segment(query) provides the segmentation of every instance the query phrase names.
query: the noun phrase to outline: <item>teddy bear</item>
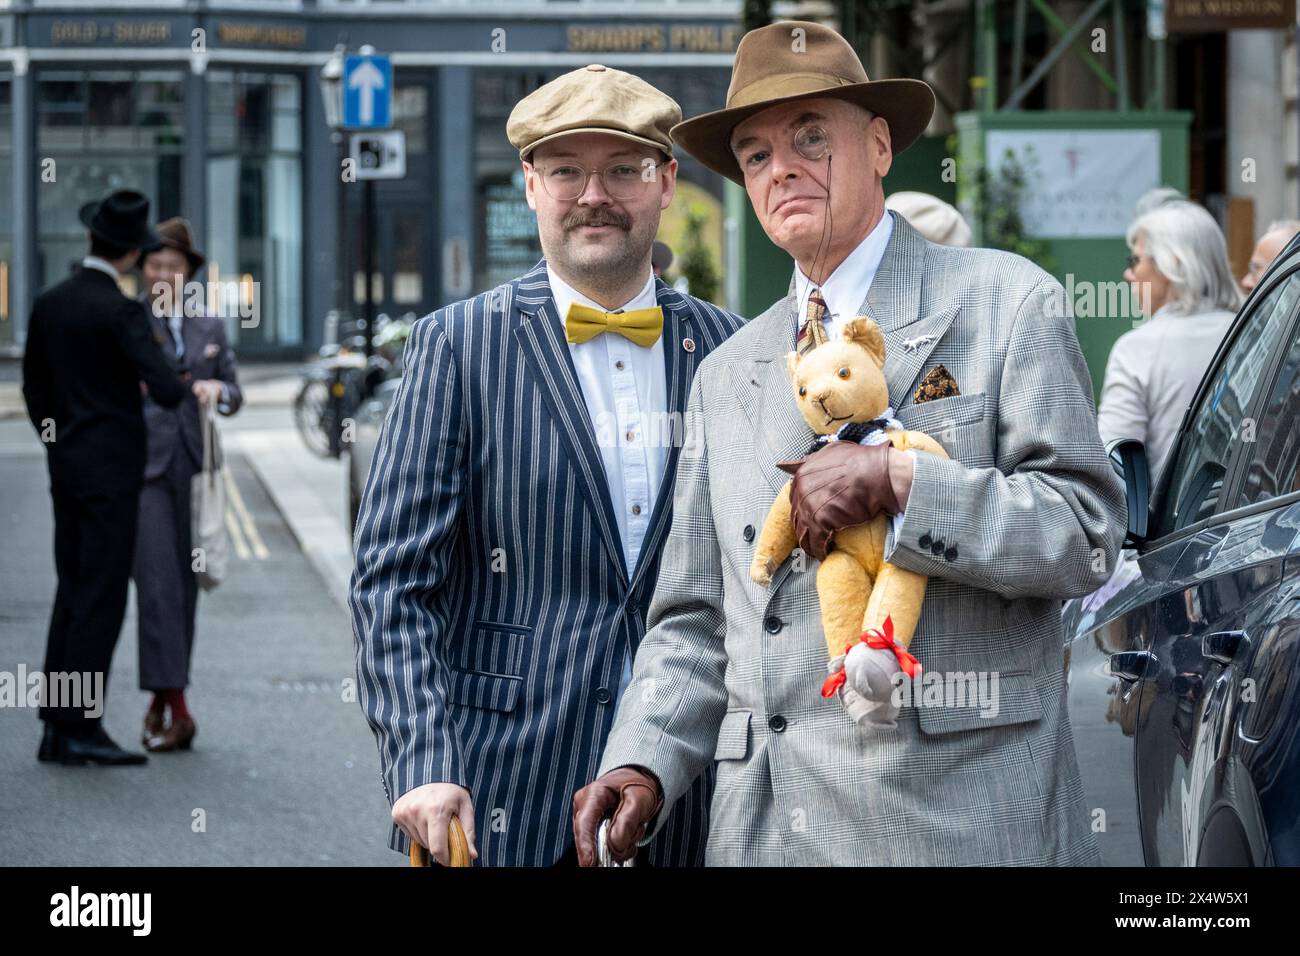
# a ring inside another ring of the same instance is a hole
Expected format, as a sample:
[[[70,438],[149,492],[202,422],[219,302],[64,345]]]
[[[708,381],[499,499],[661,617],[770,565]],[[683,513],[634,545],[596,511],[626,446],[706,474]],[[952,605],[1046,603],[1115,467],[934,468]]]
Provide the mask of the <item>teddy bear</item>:
[[[829,659],[823,697],[838,694],[851,719],[864,728],[879,730],[896,728],[898,706],[893,693],[900,670],[910,678],[918,675],[921,664],[907,652],[919,618],[927,577],[883,560],[889,516],[881,514],[867,523],[836,531],[830,551],[818,569],[816,584]],[[873,320],[862,316],[847,323],[837,341],[827,341],[802,355],[792,352],[786,359],[798,410],[818,437],[811,454],[833,440],[855,440],[867,445],[888,442],[894,447],[948,457],[937,441],[922,432],[905,430],[893,416],[884,372],[886,350],[883,333]],[[766,588],[774,572],[798,545],[791,509],[791,483],[784,484],[764,521],[750,569],[751,578]]]

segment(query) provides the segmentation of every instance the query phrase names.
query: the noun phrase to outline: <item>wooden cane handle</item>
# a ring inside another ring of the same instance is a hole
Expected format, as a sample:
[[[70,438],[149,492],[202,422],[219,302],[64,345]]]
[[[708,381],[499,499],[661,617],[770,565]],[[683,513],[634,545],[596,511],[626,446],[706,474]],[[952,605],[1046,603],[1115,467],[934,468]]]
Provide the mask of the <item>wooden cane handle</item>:
[[[470,867],[471,863],[467,838],[457,816],[453,815],[450,820],[448,834],[451,867]],[[417,841],[412,840],[410,846],[410,866],[415,867],[431,867],[431,858],[428,850]]]

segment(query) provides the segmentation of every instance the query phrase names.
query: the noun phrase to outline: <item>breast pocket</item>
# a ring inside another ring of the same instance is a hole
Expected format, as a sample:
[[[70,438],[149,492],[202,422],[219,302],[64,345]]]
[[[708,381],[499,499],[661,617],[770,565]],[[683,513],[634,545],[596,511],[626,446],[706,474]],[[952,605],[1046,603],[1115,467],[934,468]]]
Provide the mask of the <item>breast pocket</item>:
[[[522,687],[522,668],[525,649],[533,630],[528,626],[497,622],[476,622],[471,632],[458,649],[450,669],[450,693],[452,701],[464,705],[507,712],[515,709]]]
[[[907,430],[918,431],[927,434],[942,446],[949,457],[968,465],[991,464],[994,458],[991,440],[985,427],[986,401],[985,392],[955,396],[907,406],[897,412],[897,418]]]

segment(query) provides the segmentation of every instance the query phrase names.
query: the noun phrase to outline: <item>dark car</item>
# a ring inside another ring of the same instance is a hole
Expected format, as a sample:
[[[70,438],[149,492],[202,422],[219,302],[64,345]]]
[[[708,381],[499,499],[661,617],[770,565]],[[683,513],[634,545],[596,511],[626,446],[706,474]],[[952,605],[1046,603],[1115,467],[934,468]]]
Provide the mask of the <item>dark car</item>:
[[[1242,308],[1214,358],[1184,419],[1168,465],[1149,495],[1145,457],[1138,442],[1125,442],[1112,453],[1129,493],[1129,537],[1113,579],[1096,593],[1064,605],[1070,715],[1090,818],[1106,865],[1299,865],[1300,861],[1300,689],[1297,685],[1300,610],[1300,242],[1292,241]]]

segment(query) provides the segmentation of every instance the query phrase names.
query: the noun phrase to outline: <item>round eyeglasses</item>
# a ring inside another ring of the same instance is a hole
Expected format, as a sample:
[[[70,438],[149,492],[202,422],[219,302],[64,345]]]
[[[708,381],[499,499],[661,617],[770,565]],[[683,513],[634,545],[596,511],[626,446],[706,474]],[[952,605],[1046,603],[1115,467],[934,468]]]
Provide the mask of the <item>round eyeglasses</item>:
[[[612,198],[618,200],[628,200],[636,198],[642,194],[647,184],[657,179],[657,163],[647,158],[641,166],[628,162],[614,163],[602,170],[589,170],[572,163],[559,163],[536,167],[546,192],[556,201],[572,201],[577,199],[585,192],[590,176],[598,174],[604,191]]]

